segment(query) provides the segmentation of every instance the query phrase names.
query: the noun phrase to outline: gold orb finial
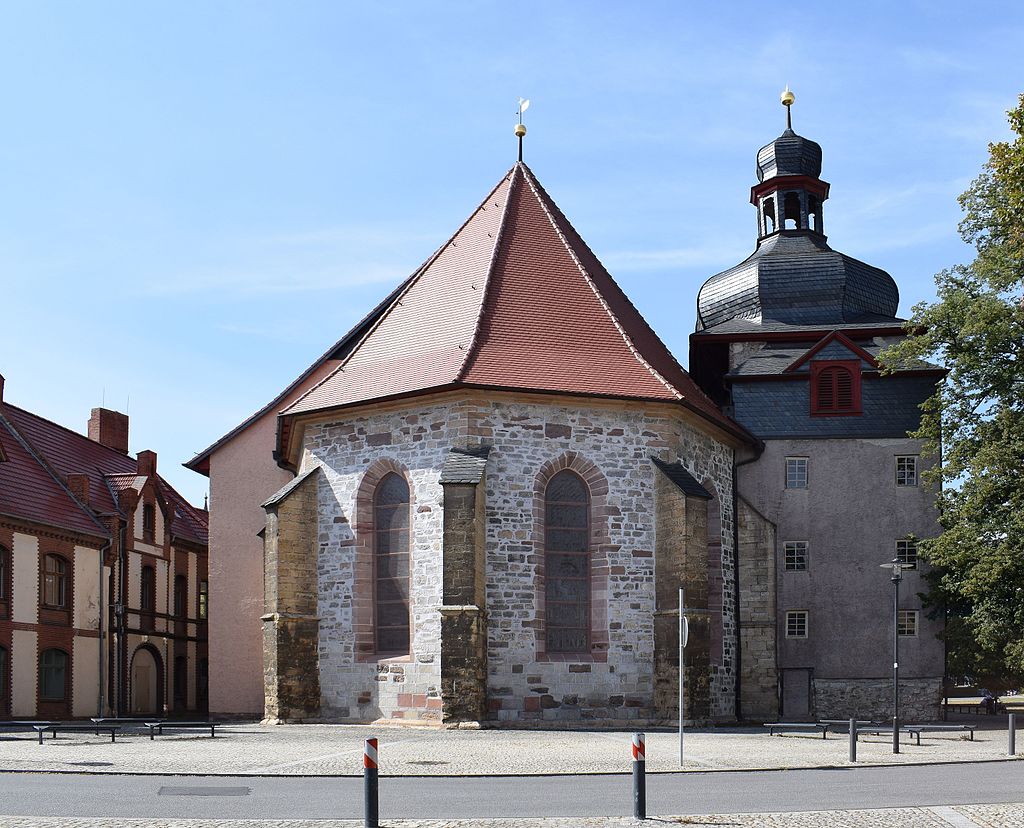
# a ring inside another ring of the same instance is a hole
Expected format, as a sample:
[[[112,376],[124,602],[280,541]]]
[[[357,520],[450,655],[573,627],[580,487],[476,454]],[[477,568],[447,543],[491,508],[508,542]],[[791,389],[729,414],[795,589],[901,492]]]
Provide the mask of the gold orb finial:
[[[526,126],[521,123],[515,124],[514,133],[515,135],[520,138],[524,137],[527,132]]]
[[[789,88],[787,83],[785,90],[781,93],[780,98],[781,103],[788,108],[795,102],[795,95]]]

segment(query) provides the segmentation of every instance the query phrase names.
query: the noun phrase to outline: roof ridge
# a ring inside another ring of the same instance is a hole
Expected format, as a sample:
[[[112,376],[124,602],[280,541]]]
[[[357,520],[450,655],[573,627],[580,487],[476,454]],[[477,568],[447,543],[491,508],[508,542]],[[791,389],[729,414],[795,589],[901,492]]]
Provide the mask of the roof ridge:
[[[81,440],[87,441],[87,444],[92,447],[98,447],[116,457],[126,457],[134,462],[138,461],[128,453],[123,453],[89,437],[69,427],[43,416],[19,406],[4,401],[3,406],[18,410],[22,413],[59,429]]]
[[[99,521],[91,509],[80,501],[73,493],[65,481],[11,421],[0,412],[0,421],[31,458],[36,462],[59,487],[75,506],[94,524],[100,529],[104,537],[109,536],[109,532]],[[25,413],[32,414],[16,406],[9,406]]]
[[[511,177],[506,195],[501,218],[495,237],[490,260],[487,269],[481,294],[481,300],[474,330],[463,361],[455,377],[456,382],[462,381],[470,367],[483,325],[483,320],[486,314],[487,301],[489,296],[493,280],[493,276],[498,259],[501,243],[507,223],[519,166],[519,161],[501,181]],[[500,186],[501,182],[491,191],[490,195],[494,194]]]
[[[514,167],[505,174],[465,220],[406,281],[388,305],[346,356],[340,365],[321,379],[293,401],[287,408],[290,409],[312,394],[316,390],[341,373],[363,345],[383,323],[394,308],[428,270],[430,267],[479,213],[498,189],[516,171]]]
[[[639,350],[633,342],[599,290],[566,237],[538,189],[540,185],[536,184],[531,170],[524,163],[520,162],[516,166],[522,166],[526,180],[553,228],[581,274],[635,359],[673,395],[678,399],[683,399],[682,393],[676,388],[642,356]]]

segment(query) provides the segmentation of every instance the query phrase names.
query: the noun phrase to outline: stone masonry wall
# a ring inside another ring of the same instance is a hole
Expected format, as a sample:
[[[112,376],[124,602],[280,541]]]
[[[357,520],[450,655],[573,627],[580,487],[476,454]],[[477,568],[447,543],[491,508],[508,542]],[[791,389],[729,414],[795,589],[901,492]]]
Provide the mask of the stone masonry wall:
[[[875,721],[886,721],[892,718],[893,684],[891,679],[845,679],[839,680],[813,679],[814,713],[819,718],[847,719],[853,717]],[[939,721],[943,686],[940,678],[901,679],[899,684],[900,692],[900,718],[903,723],[923,723]]]
[[[740,609],[741,660],[741,716],[745,719],[774,720],[779,714],[776,632],[776,533],[774,525],[740,497],[738,501],[739,571],[740,585],[743,598]]]
[[[319,581],[321,716],[332,720],[440,719],[443,501],[440,470],[450,447],[492,446],[486,472],[486,599],[489,716],[500,722],[639,720],[653,717],[654,490],[656,470],[649,456],[682,462],[697,479],[713,485],[721,511],[723,654],[711,683],[712,716],[726,717],[734,711],[735,651],[732,550],[731,450],[679,416],[646,413],[641,405],[595,403],[582,407],[498,395],[412,401],[400,409],[362,414],[339,422],[306,426],[302,470],[319,464],[324,470],[319,493]],[[544,551],[535,534],[537,476],[542,467],[571,454],[592,464],[608,484],[599,520],[609,541],[594,553],[607,561],[606,594],[594,596],[608,607],[606,656],[576,660],[538,660],[538,578]],[[356,654],[353,586],[357,540],[354,533],[357,488],[370,465],[385,460],[403,469],[410,484],[412,507],[413,656],[381,663]]]
[[[468,433],[493,445],[487,473],[489,654],[489,702],[494,718],[507,722],[631,720],[658,718],[653,708],[655,496],[656,467],[648,460],[651,455],[682,462],[697,479],[713,481],[724,509],[721,524],[725,613],[732,614],[732,576],[731,451],[680,419],[646,414],[641,406],[575,407],[494,400],[477,406]],[[609,542],[602,556],[607,562],[607,597],[608,637],[606,659],[537,660],[536,582],[544,551],[531,529],[536,508],[535,478],[541,466],[558,458],[573,455],[595,465],[607,484],[603,514],[594,516],[593,535],[607,534]],[[735,639],[727,633],[725,662],[712,686],[712,715],[728,715],[733,709]],[[732,617],[726,619],[727,629],[734,630]]]

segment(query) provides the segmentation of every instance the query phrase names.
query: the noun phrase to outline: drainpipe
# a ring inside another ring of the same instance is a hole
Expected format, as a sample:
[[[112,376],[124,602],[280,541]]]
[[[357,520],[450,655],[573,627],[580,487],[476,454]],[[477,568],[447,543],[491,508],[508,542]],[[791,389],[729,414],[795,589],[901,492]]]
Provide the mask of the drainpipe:
[[[117,632],[116,645],[114,651],[115,664],[114,677],[114,701],[113,705],[115,718],[121,717],[121,702],[123,687],[123,675],[125,668],[126,651],[124,637],[124,618],[126,589],[124,579],[126,565],[126,523],[122,522],[119,529],[118,571],[117,580],[117,599],[114,604],[115,623]]]
[[[98,595],[99,625],[98,691],[97,706],[97,717],[104,717],[106,676],[105,671],[105,617],[107,613],[107,608],[104,599],[104,563],[106,554],[111,548],[112,540],[108,539],[99,550],[99,591]]]
[[[733,555],[734,577],[734,598],[736,629],[737,636],[736,643],[735,690],[735,716],[737,721],[741,721],[742,640],[740,621],[740,582],[739,539],[738,526],[739,520],[738,497],[738,468],[759,460],[765,449],[763,441],[758,440],[754,456],[738,463],[734,462],[732,474],[733,516]]]

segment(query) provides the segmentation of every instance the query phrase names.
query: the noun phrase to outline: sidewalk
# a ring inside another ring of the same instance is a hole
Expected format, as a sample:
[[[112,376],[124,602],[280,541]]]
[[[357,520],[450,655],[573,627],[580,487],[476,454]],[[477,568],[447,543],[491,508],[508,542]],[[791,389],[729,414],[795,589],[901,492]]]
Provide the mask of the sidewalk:
[[[946,807],[755,814],[710,815],[677,817],[653,817],[643,822],[624,818],[493,819],[467,820],[381,820],[381,828],[665,828],[669,826],[734,826],[738,828],[951,828],[1024,828],[1024,803],[1002,805],[975,805]],[[122,819],[112,820],[23,817],[0,817],[0,825],[9,828],[360,828],[363,822],[356,820],[292,820],[256,821],[234,820],[180,820]]]
[[[529,775],[630,772],[630,732],[503,730],[467,731],[374,726],[332,725],[289,725],[265,727],[245,724],[227,726],[214,738],[195,733],[168,735],[152,741],[145,735],[122,735],[112,745],[108,736],[66,735],[38,744],[34,734],[0,735],[0,770],[105,773],[235,775],[360,775],[363,740],[374,735],[380,740],[380,768],[382,776]],[[849,766],[847,734],[814,735],[797,733],[770,737],[761,728],[727,728],[686,732],[686,771],[737,770]],[[924,734],[920,747],[904,738],[899,756],[891,752],[891,737],[862,736],[858,744],[858,765],[994,761],[1008,759],[1005,730],[978,731],[973,742],[958,733]],[[647,733],[647,770],[652,773],[678,771],[678,736],[670,731]]]

